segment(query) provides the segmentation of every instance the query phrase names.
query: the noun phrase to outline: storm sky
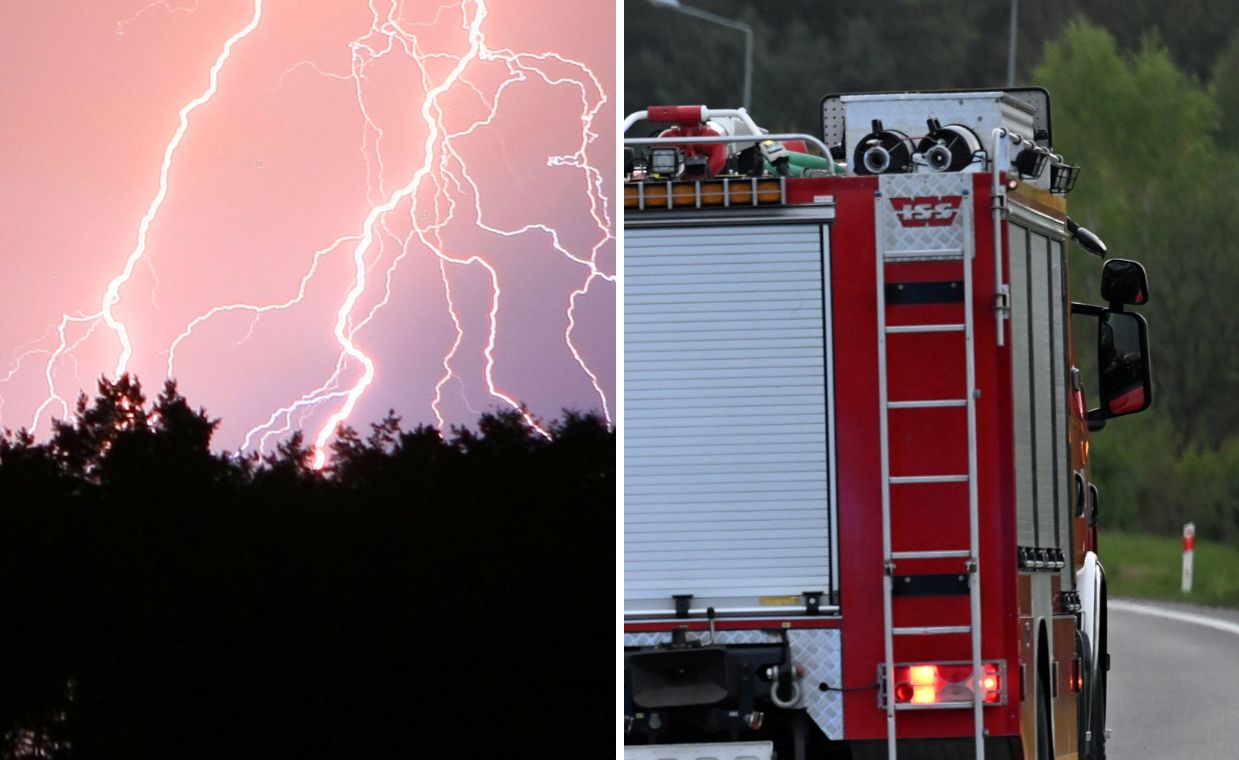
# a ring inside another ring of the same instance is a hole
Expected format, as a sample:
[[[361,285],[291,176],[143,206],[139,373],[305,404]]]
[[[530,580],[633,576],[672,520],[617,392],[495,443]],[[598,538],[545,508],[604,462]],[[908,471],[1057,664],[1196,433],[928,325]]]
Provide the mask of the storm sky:
[[[615,58],[614,4],[597,0],[459,0],[455,2],[372,0],[51,0],[0,5],[0,283],[0,428],[32,427],[41,438],[101,376],[136,373],[152,397],[170,375],[190,401],[223,420],[215,444],[225,449],[268,447],[296,428],[323,443],[338,420],[362,429],[392,408],[409,423],[468,424],[484,411],[526,403],[534,420],[555,418],[565,408],[613,413],[615,381],[614,100]]]

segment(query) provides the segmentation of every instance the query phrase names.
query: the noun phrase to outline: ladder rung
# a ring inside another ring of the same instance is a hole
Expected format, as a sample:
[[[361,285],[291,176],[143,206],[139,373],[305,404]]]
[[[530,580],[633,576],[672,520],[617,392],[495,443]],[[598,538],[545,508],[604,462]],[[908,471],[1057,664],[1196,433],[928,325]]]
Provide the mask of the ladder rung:
[[[968,482],[970,477],[966,474],[960,475],[938,475],[916,476],[893,476],[889,478],[892,485],[911,484],[947,483],[964,482]]]
[[[892,551],[890,559],[927,559],[950,558],[971,558],[972,554],[970,550],[926,550],[922,551]]]
[[[893,409],[909,409],[932,408],[957,407],[964,407],[968,404],[966,399],[935,399],[931,400],[916,400],[894,401],[888,402],[888,408]]]
[[[937,249],[935,250],[903,250],[887,251],[884,256],[885,262],[924,261],[963,260],[963,249]]]
[[[892,628],[893,635],[932,635],[963,634],[970,633],[972,629],[970,625],[964,625],[962,626],[926,626],[896,627]]]
[[[923,324],[901,325],[888,325],[886,328],[887,333],[894,334],[917,333],[930,333],[963,332],[965,328],[964,323],[948,323],[944,324]]]

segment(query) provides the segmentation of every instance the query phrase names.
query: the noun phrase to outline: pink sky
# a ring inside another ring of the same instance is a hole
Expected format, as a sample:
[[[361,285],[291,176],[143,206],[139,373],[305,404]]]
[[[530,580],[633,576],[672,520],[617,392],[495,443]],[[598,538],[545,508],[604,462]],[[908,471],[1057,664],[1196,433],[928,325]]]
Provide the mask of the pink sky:
[[[370,0],[51,0],[0,5],[0,208],[0,426],[48,432],[51,418],[66,416],[79,392],[121,368],[137,374],[153,397],[171,370],[189,400],[223,421],[215,442],[222,448],[270,445],[297,427],[321,441],[333,419],[364,429],[392,407],[409,423],[470,424],[484,411],[523,401],[537,418],[554,419],[564,407],[613,413],[615,381],[614,101],[615,61],[614,4],[600,0]]]

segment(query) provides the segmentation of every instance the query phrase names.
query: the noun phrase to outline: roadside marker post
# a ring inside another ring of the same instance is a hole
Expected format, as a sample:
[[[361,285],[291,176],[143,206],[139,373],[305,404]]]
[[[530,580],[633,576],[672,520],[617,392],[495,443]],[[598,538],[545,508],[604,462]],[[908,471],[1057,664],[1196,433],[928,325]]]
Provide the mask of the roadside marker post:
[[[1189,522],[1184,525],[1183,532],[1184,546],[1182,566],[1182,591],[1189,594],[1192,590],[1193,576],[1194,542],[1195,530],[1194,523]]]

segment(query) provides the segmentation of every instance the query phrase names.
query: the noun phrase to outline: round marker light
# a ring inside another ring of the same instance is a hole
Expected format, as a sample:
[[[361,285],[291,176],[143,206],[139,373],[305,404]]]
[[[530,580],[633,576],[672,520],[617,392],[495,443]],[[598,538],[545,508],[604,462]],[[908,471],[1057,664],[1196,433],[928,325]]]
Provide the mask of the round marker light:
[[[911,701],[915,693],[914,689],[909,683],[900,683],[895,688],[895,693],[896,701],[900,703],[906,703]]]

